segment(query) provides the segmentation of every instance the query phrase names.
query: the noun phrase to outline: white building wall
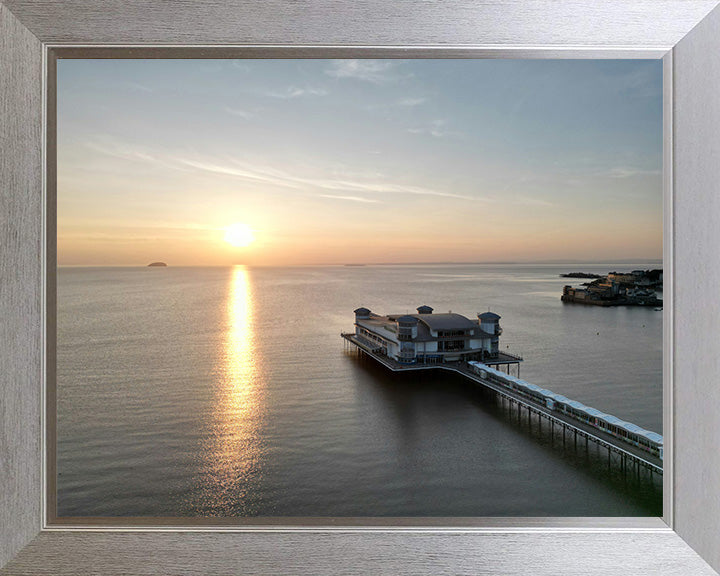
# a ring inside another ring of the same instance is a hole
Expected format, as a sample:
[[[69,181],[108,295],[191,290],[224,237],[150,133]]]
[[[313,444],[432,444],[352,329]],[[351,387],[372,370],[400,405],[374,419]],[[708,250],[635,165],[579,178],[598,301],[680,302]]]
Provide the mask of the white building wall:
[[[383,327],[379,327],[375,325],[364,325],[361,319],[357,321],[356,334],[357,334],[360,327],[364,328],[380,337],[389,341],[397,343],[398,341],[397,334]]]
[[[480,322],[480,328],[485,332],[489,334],[495,334],[498,326],[499,326],[499,323],[485,322]]]
[[[490,339],[472,339],[468,342],[471,349],[479,349],[490,350]]]
[[[389,342],[388,345],[388,356],[396,360],[399,352],[399,348],[397,344],[393,342]]]

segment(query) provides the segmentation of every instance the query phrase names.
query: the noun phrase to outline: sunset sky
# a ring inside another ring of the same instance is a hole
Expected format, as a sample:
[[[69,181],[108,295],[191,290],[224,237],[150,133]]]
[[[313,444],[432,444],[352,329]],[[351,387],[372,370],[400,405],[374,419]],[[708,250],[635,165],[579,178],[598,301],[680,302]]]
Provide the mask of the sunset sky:
[[[59,60],[58,65],[58,260],[60,265],[143,265],[159,259],[171,265],[279,265],[401,262],[496,262],[501,261],[658,259],[662,257],[662,61],[535,60]]]

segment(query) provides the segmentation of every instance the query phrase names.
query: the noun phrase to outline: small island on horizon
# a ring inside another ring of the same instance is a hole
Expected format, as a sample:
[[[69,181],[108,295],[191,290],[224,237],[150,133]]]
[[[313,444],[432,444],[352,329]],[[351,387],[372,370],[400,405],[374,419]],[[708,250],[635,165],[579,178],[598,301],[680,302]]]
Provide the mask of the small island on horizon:
[[[149,264],[148,263],[148,267],[167,267],[167,264],[164,262],[159,261],[157,262],[153,262]]]

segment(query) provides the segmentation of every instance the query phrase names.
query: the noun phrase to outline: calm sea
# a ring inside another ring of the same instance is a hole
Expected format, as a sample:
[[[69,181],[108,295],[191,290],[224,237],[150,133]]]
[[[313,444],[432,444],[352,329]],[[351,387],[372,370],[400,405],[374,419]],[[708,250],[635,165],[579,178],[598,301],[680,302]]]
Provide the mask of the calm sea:
[[[521,421],[462,379],[445,374],[394,375],[344,349],[340,332],[353,330],[354,309],[363,305],[378,313],[404,313],[426,303],[439,312],[453,311],[471,317],[489,309],[502,316],[501,348],[524,356],[520,377],[654,431],[662,432],[662,313],[651,308],[600,308],[560,303],[563,284],[583,282],[559,278],[560,272],[659,268],[658,262],[619,265],[411,265],[268,268],[60,268],[58,278],[58,514],[62,516],[596,516],[662,514],[659,486],[620,478],[596,452],[563,448],[561,440]]]

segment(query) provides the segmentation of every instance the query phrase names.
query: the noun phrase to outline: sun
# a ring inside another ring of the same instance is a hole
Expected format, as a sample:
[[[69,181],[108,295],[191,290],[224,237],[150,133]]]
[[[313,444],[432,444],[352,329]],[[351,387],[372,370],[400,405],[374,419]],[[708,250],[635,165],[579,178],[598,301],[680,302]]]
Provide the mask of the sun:
[[[231,245],[235,247],[248,247],[255,239],[252,230],[246,223],[234,223],[226,228],[225,231],[224,240]]]

